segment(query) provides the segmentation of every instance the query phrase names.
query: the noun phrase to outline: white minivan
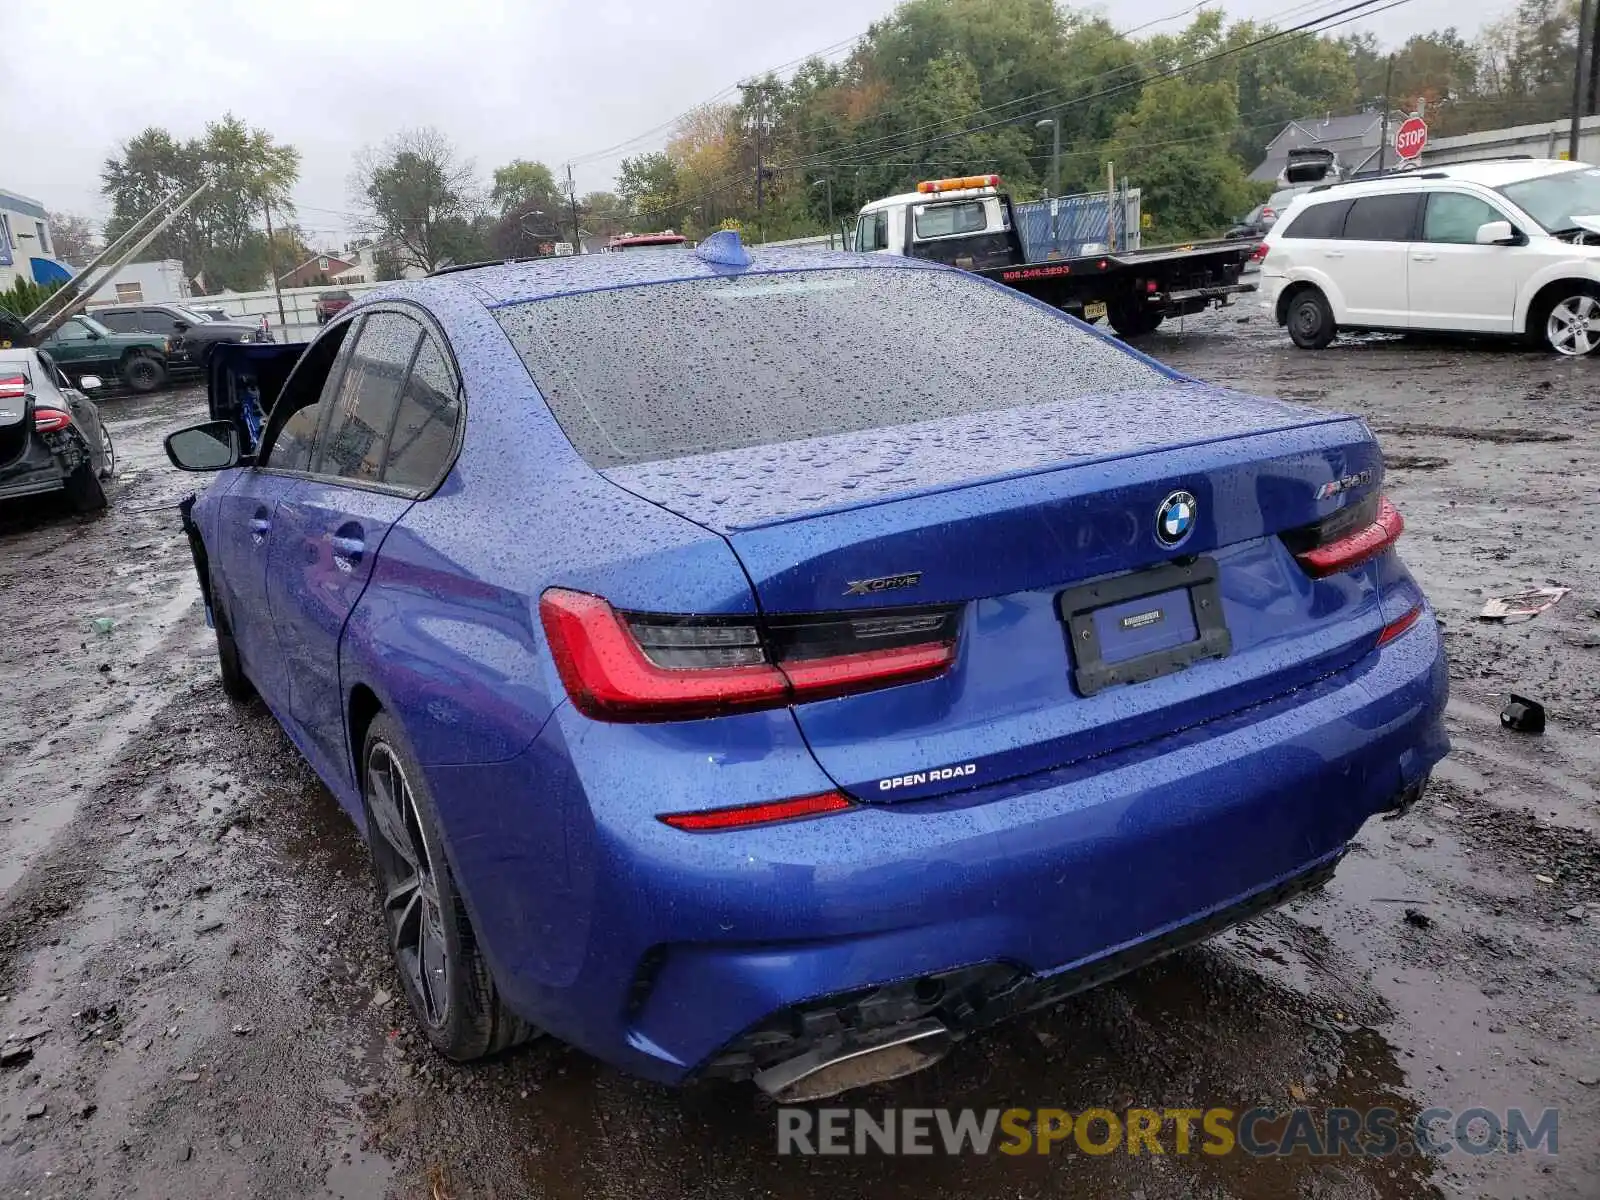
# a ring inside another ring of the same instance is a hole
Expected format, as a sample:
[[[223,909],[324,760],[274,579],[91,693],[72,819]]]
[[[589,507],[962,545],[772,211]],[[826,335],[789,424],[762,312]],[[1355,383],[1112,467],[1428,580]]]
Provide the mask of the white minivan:
[[[1432,331],[1514,335],[1545,343],[1563,355],[1586,355],[1600,345],[1600,168],[1580,163],[1522,158],[1490,160],[1398,172],[1377,178],[1323,186],[1297,198],[1267,234],[1260,275],[1263,304],[1299,347],[1321,349],[1345,330]]]

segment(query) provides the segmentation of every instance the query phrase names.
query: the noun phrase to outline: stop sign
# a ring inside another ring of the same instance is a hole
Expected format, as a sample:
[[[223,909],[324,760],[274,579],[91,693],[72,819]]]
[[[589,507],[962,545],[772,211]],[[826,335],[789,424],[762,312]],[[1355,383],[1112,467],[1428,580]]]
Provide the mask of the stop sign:
[[[1413,116],[1404,121],[1395,132],[1394,147],[1399,159],[1410,160],[1416,158],[1421,152],[1426,144],[1428,131],[1426,123],[1419,117]]]

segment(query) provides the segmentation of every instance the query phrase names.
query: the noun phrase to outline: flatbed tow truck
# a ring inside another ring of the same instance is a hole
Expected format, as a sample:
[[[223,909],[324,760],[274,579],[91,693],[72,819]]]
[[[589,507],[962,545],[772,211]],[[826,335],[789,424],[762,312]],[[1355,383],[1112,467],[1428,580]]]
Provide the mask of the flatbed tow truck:
[[[1107,250],[1070,258],[1028,262],[1009,195],[1001,189],[1000,177],[994,174],[925,181],[913,192],[875,200],[859,210],[854,247],[857,251],[896,254],[942,262],[977,273],[1087,321],[1106,318],[1119,337],[1133,337],[1153,331],[1165,318],[1230,304],[1235,296],[1256,290],[1256,283],[1240,278],[1255,244],[1222,239],[1130,251]]]

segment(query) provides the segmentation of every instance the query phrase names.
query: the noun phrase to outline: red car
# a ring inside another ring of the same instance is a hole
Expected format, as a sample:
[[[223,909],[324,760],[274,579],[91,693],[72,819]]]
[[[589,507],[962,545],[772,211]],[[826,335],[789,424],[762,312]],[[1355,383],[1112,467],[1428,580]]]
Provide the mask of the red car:
[[[352,302],[353,298],[348,291],[339,290],[320,293],[315,302],[315,312],[318,325],[326,324],[331,318]]]
[[[627,235],[611,239],[606,247],[610,251],[618,251],[631,249],[688,246],[688,239],[671,231],[667,231],[663,233],[636,235]]]

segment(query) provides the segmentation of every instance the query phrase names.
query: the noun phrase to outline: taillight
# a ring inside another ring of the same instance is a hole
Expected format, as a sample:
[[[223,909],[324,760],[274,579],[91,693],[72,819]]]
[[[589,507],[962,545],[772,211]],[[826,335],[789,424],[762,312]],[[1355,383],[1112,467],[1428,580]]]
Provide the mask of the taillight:
[[[540,598],[541,617],[560,676],[576,709],[595,719],[638,722],[689,719],[818,700],[930,678],[944,672],[954,660],[960,607],[872,611],[856,614],[780,616],[759,624],[755,619],[619,612],[601,597],[552,588]]]
[[[58,409],[45,407],[36,407],[34,411],[35,427],[38,432],[53,432],[67,427],[71,422],[71,417],[69,413]]]
[[[1265,242],[1260,242],[1251,253],[1249,257],[1251,261],[1262,261],[1267,256],[1269,248]]]
[[[1263,207],[1259,217],[1263,221],[1268,221],[1275,220],[1277,215],[1275,210],[1269,207]]]
[[[15,375],[13,376],[0,376],[0,399],[19,399],[26,395],[29,382],[27,376]]]
[[[1378,638],[1376,645],[1381,647],[1395,640],[1414,626],[1422,612],[1422,607],[1419,603],[1399,618],[1385,625]]]
[[[853,808],[855,803],[837,791],[778,801],[764,802],[721,809],[661,815],[657,818],[671,827],[690,832],[708,832],[785,822]]]
[[[1403,517],[1385,497],[1374,495],[1360,503],[1341,509],[1322,521],[1280,535],[1308,576],[1319,578],[1353,569],[1390,549],[1400,537],[1404,527]]]

